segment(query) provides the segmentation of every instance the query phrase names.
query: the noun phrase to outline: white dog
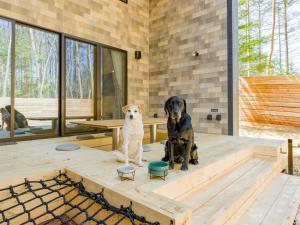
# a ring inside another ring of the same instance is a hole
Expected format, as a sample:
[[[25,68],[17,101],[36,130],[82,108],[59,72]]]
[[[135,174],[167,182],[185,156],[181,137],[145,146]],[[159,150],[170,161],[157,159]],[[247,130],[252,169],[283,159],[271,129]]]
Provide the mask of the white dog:
[[[118,151],[114,151],[114,155],[117,157],[118,161],[125,162],[126,165],[129,165],[129,161],[134,163],[140,166],[143,166],[142,161],[143,145],[144,130],[142,118],[142,114],[144,110],[143,106],[130,104],[123,107],[122,110],[125,115],[125,120],[122,132],[123,143],[122,148],[122,153]]]

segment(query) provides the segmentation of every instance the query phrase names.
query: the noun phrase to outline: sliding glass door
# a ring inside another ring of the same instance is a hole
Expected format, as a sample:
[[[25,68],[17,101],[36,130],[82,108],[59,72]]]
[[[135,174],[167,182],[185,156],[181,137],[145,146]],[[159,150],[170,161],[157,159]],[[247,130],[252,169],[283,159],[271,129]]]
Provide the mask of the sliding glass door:
[[[59,82],[58,84],[59,71],[58,67],[59,63],[59,35],[19,24],[16,24],[15,29],[15,92],[14,96],[15,100],[15,124],[16,122],[15,136],[30,136],[40,134],[57,134],[58,130],[58,126],[59,110],[58,106],[59,102]]]
[[[76,121],[85,121],[99,119],[117,119],[123,117],[122,106],[126,104],[127,92],[127,53],[121,50],[85,40],[19,23],[13,20],[0,19],[0,136],[0,140],[17,140],[34,139],[40,137],[53,137],[99,131],[82,126],[75,125]]]
[[[127,61],[125,52],[105,47],[102,51],[102,65],[103,77],[102,82],[103,80],[102,91],[102,115],[103,119],[118,119],[123,117],[122,106],[126,105],[126,86],[127,80],[126,71]]]
[[[95,97],[95,65],[94,61],[96,53],[96,48],[94,45],[79,41],[67,38],[65,44],[66,42],[66,60],[65,69],[66,67],[65,92],[66,97],[65,132],[67,133],[82,132],[87,130],[87,128],[80,126],[70,123],[73,122],[83,120],[91,120],[95,118]]]
[[[10,115],[5,107],[5,106],[10,105],[11,101],[11,57],[12,35],[12,23],[6,20],[0,20],[0,34],[1,32],[0,39],[0,81],[1,79],[0,86],[0,123],[1,121],[0,139],[6,138],[10,138],[10,132],[11,128],[10,124],[11,118],[10,120]]]

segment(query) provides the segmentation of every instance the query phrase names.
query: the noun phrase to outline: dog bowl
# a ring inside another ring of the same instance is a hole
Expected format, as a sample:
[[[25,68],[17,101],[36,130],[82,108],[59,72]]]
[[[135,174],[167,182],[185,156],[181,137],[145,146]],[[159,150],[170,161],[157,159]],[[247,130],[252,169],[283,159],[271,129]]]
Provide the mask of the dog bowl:
[[[62,144],[55,147],[55,150],[58,151],[74,151],[80,149],[80,145],[76,144],[68,143],[64,144]]]
[[[169,165],[168,163],[161,161],[157,161],[149,163],[148,169],[150,176],[150,178],[155,177],[160,177],[164,179],[165,181],[165,177],[168,175]]]
[[[122,166],[118,168],[117,169],[118,176],[122,179],[120,180],[124,180],[126,179],[130,180],[134,180],[135,174],[135,168],[133,166],[129,165],[125,165],[123,166]]]

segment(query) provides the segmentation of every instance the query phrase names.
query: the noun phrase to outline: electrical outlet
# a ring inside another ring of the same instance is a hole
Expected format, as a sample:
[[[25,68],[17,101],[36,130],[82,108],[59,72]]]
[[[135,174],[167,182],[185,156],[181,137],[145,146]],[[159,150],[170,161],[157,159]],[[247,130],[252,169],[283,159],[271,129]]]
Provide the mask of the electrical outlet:
[[[207,116],[207,120],[212,120],[213,118],[212,114],[208,114]]]

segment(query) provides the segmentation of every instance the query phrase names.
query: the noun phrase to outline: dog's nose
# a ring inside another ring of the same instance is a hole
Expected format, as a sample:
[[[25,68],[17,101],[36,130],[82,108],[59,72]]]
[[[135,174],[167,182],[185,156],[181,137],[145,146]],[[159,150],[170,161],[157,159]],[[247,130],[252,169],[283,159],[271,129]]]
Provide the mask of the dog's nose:
[[[130,115],[129,118],[132,119],[133,119],[133,115]]]

